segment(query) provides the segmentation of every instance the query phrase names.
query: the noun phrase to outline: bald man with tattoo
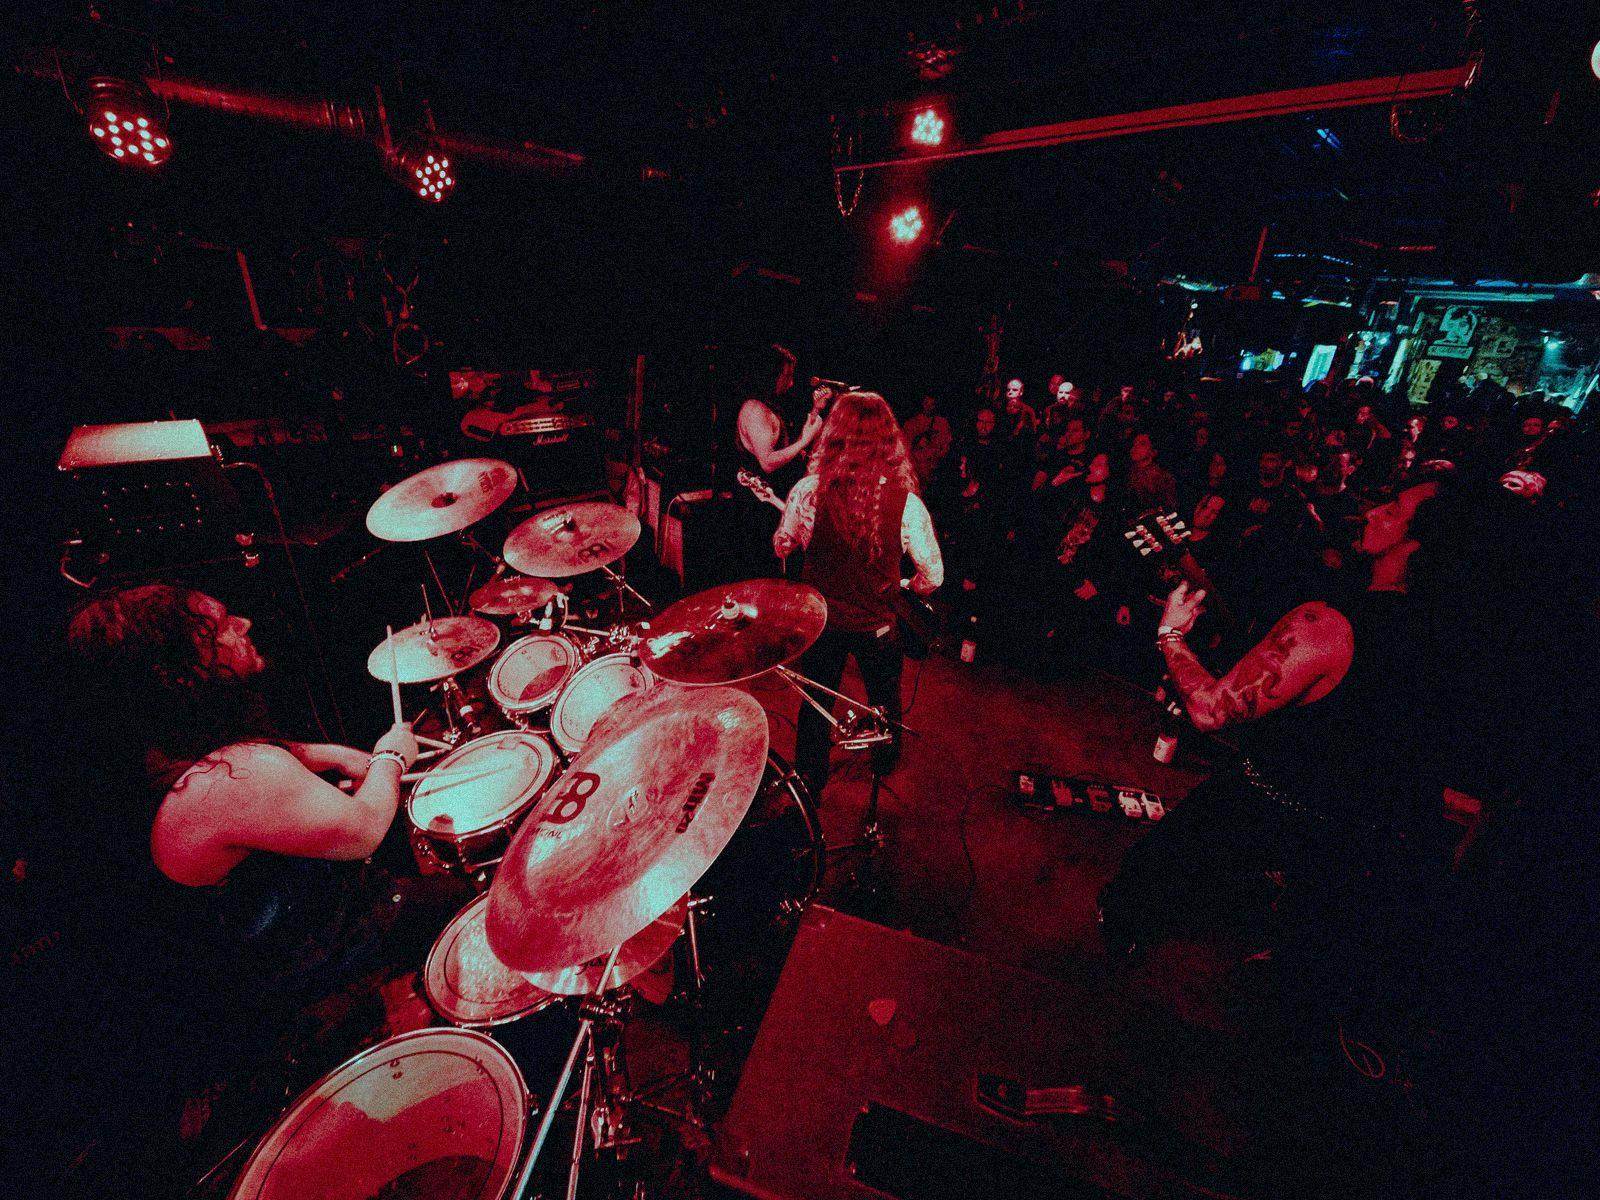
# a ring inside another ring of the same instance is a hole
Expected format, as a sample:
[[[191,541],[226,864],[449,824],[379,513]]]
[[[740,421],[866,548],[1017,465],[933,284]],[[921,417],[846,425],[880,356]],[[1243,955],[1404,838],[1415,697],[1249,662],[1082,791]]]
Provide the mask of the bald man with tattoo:
[[[1413,556],[1420,547],[1419,513],[1436,502],[1437,481],[1410,488],[1370,512],[1352,549],[1371,562],[1371,585],[1359,599],[1336,608],[1322,601],[1302,604],[1283,616],[1232,668],[1216,676],[1201,661],[1185,639],[1204,606],[1205,592],[1181,584],[1169,596],[1156,642],[1191,722],[1201,731],[1222,731],[1240,750],[1238,763],[1215,772],[1132,849],[1100,898],[1101,926],[1112,949],[1128,949],[1191,926],[1216,927],[1252,910],[1251,900],[1270,898],[1279,879],[1335,891],[1353,876],[1371,876],[1374,857],[1389,854],[1439,791],[1426,719],[1428,697],[1445,687],[1419,637],[1420,614],[1406,594]]]

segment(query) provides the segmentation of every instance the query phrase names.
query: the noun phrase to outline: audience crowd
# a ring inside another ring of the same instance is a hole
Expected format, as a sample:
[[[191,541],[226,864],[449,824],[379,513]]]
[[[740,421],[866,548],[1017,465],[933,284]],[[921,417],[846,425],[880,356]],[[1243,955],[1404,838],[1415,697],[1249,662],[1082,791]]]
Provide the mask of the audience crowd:
[[[1009,379],[999,402],[947,418],[929,395],[905,425],[907,439],[946,550],[955,622],[983,653],[1058,670],[1100,666],[1147,685],[1160,664],[1149,648],[1165,594],[1183,576],[1212,596],[1205,637],[1211,646],[1241,647],[1298,601],[1337,598],[1366,587],[1366,577],[1351,550],[1367,510],[1412,483],[1436,476],[1510,494],[1532,517],[1526,527],[1559,526],[1556,514],[1583,500],[1582,481],[1593,478],[1593,441],[1587,424],[1565,406],[1486,385],[1452,390],[1423,409],[1382,393],[1368,377],[1302,390],[1291,382],[1202,380],[1193,387],[1084,387],[1055,375],[1037,409],[1025,380]],[[1157,515],[1175,532],[1157,552],[1143,553],[1130,532],[1137,523],[1157,533]]]

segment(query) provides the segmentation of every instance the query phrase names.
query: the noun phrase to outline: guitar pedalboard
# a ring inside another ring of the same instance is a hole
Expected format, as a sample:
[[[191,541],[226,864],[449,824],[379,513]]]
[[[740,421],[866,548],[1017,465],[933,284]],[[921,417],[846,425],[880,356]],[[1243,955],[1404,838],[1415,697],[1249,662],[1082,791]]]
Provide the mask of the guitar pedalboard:
[[[1044,813],[1075,811],[1148,823],[1160,821],[1167,811],[1159,795],[1136,786],[1111,784],[1093,777],[1056,775],[1044,769],[1025,768],[1014,772],[1015,795],[1021,806],[1032,811]]]

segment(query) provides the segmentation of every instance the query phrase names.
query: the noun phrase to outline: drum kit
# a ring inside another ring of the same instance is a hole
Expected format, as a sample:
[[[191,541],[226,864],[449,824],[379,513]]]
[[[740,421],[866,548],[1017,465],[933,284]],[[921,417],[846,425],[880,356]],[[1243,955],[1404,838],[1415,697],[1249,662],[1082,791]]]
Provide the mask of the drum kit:
[[[468,877],[481,892],[439,934],[420,977],[427,999],[448,1026],[393,1037],[346,1062],[301,1095],[260,1142],[230,1194],[237,1198],[420,1195],[498,1200],[526,1196],[567,1087],[578,1077],[577,1116],[565,1194],[574,1196],[585,1146],[622,1153],[636,1107],[651,1107],[701,1127],[698,1099],[708,1076],[692,1044],[687,1110],[674,1113],[632,1089],[620,1057],[633,1000],[681,947],[685,995],[697,1011],[707,979],[700,926],[703,915],[747,921],[755,909],[770,930],[791,922],[817,892],[825,853],[814,806],[799,778],[770,749],[766,712],[751,694],[732,685],[772,672],[828,716],[841,746],[869,745],[890,735],[882,713],[856,703],[842,722],[810,690],[840,696],[805,679],[790,666],[816,641],[826,622],[825,600],[806,585],[770,580],[741,583],[690,596],[641,621],[623,623],[628,605],[651,606],[615,569],[640,536],[640,521],[618,505],[584,501],[537,513],[511,530],[492,580],[467,595],[475,615],[434,616],[424,585],[424,619],[389,635],[369,654],[368,673],[390,685],[398,718],[401,684],[441,686],[448,729],[436,744],[444,753],[416,775],[403,807],[420,866]],[[385,493],[368,511],[367,527],[380,538],[405,542],[460,534],[509,500],[518,478],[508,463],[476,458],[432,466]],[[510,1025],[558,1005],[577,1013],[578,1031],[528,1145],[529,1114],[538,1111],[518,1065],[485,1030]],[[572,626],[556,580],[599,570],[613,583],[618,623],[604,630]],[[457,678],[484,666],[493,712],[478,713]],[[539,626],[501,648],[501,628],[493,618]]]

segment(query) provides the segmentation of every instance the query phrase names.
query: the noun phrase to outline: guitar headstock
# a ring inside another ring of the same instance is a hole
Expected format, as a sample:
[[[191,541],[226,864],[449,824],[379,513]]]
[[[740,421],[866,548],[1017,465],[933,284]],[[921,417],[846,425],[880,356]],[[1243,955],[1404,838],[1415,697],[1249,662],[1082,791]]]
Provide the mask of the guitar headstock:
[[[1143,557],[1160,554],[1177,549],[1191,537],[1191,531],[1176,511],[1151,510],[1137,517],[1123,535],[1139,553]]]

